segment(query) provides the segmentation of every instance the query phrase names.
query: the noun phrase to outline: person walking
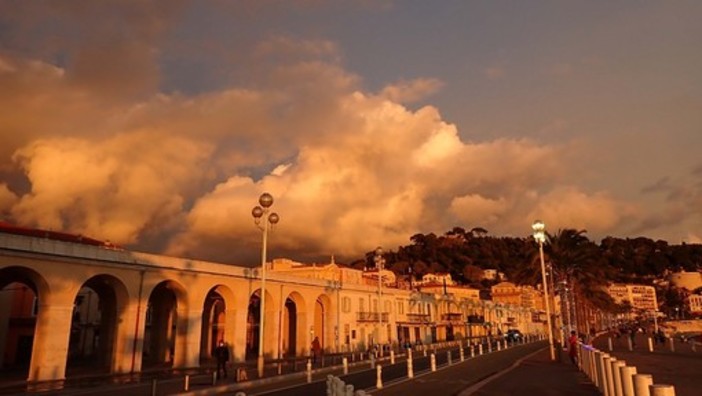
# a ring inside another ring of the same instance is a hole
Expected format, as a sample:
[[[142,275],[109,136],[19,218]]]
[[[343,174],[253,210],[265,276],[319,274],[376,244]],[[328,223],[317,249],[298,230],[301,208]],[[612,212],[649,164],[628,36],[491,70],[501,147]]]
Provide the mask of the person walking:
[[[577,364],[577,348],[578,338],[575,330],[572,330],[568,339],[569,356],[573,364]]]
[[[217,366],[216,371],[217,378],[227,378],[227,364],[229,360],[229,351],[227,346],[222,339],[219,344],[215,349],[214,354],[217,362]]]
[[[317,357],[320,354],[321,350],[321,344],[318,337],[315,337],[313,341],[311,346],[313,358],[313,363],[316,363]]]

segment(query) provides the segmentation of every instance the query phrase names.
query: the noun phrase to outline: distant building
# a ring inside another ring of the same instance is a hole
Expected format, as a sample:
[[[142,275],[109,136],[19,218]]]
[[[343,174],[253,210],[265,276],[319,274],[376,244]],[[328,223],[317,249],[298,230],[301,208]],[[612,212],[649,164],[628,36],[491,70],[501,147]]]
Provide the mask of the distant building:
[[[695,314],[702,314],[702,295],[694,294],[693,294],[688,297],[687,302],[689,306],[690,312],[690,313]]]
[[[702,274],[699,272],[677,272],[669,275],[669,280],[672,285],[679,288],[684,288],[690,291],[694,291],[698,288],[702,287]]]
[[[607,289],[608,293],[617,304],[629,303],[633,310],[632,314],[641,313],[652,313],[657,311],[658,307],[655,290],[653,286],[630,284],[612,284]]]
[[[498,280],[498,281],[506,279],[506,278],[503,272],[500,272],[496,269],[484,269],[483,272],[483,279],[488,280],[495,281],[493,280]]]

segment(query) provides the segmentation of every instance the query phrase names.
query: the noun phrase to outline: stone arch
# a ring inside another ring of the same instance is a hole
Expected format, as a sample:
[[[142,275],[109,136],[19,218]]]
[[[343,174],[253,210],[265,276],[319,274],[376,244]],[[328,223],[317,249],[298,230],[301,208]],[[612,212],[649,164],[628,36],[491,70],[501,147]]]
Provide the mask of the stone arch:
[[[311,332],[312,338],[318,337],[322,348],[326,350],[333,347],[334,315],[331,299],[325,292],[319,295],[314,303],[314,308]]]
[[[129,302],[129,294],[123,281],[110,274],[100,274],[92,277],[82,284],[75,296],[68,347],[67,368],[69,372],[72,367],[83,366],[82,373],[89,367],[91,371],[98,371],[115,372],[120,358],[117,354],[122,350],[125,340],[119,335],[124,333],[123,325],[126,321],[126,308]]]
[[[186,360],[186,348],[188,328],[187,292],[181,284],[173,280],[164,280],[157,284],[150,292],[144,326],[144,343],[142,361],[142,367],[153,365],[180,367]]]
[[[212,359],[214,349],[220,340],[224,341],[231,347],[234,339],[235,327],[235,297],[233,291],[227,286],[219,284],[211,288],[208,292],[203,302],[202,322],[202,326],[200,348],[200,359]]]
[[[256,289],[250,294],[248,308],[246,327],[246,355],[247,359],[257,357],[259,353],[261,314],[261,302],[260,297],[261,289]],[[265,314],[263,322],[263,353],[270,358],[276,355],[278,342],[277,315],[278,311],[276,302],[267,287],[265,294],[265,299],[264,304]]]
[[[0,318],[6,319],[0,325],[0,368],[13,370],[29,380],[38,379],[33,373],[39,373],[39,367],[43,365],[42,360],[46,357],[41,348],[45,342],[44,337],[45,333],[37,330],[48,327],[48,315],[41,313],[40,306],[46,306],[51,299],[50,289],[45,277],[34,270],[26,267],[16,266],[11,266],[0,269]]]
[[[286,356],[295,356],[304,353],[306,346],[306,339],[305,335],[307,323],[307,312],[305,298],[298,292],[295,291],[288,294],[284,302],[284,306],[282,310],[281,337],[281,344],[280,348]]]

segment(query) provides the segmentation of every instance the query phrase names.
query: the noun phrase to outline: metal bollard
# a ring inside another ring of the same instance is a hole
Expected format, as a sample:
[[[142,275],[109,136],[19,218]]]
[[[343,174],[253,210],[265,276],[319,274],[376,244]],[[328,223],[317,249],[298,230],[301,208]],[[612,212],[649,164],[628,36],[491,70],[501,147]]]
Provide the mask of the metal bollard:
[[[427,356],[427,352],[426,348],[423,348],[423,356],[425,357]]]
[[[157,379],[152,379],[151,388],[151,396],[156,396],[157,392]]]
[[[653,380],[652,375],[646,374],[635,374],[633,378],[634,378],[634,392],[636,396],[650,396],[649,386],[653,384]]]
[[[497,351],[501,351],[502,347],[500,341],[497,341],[496,343],[496,347]]]
[[[462,346],[461,347],[459,350],[460,356],[460,360],[461,362],[465,361],[464,350]]]
[[[674,338],[672,336],[669,338],[670,346],[670,350],[671,352],[675,352]]]
[[[633,351],[633,346],[632,339],[629,337],[627,337],[628,349],[629,351]]]
[[[390,360],[391,364],[395,364],[395,355],[394,350],[391,350],[390,353]]]
[[[189,391],[190,377],[190,375],[185,375],[184,380],[184,391]]]
[[[436,371],[436,362],[435,355],[436,354],[432,353],[430,359],[431,367],[431,371],[434,372]]]
[[[613,350],[612,338],[608,337],[608,349],[611,353]]]
[[[651,337],[648,337],[648,342],[649,352],[653,352],[653,341]]]
[[[408,349],[407,366],[408,378],[412,378],[414,377],[413,366],[413,360],[411,348],[409,351]]]
[[[488,343],[488,353],[492,353],[492,343],[490,340]]]
[[[376,372],[377,376],[376,383],[376,387],[377,389],[381,389],[383,388],[382,377],[382,367],[379,363],[376,367]]]
[[[670,385],[660,384],[655,384],[650,386],[650,390],[651,396],[675,396],[675,393],[674,386]]]
[[[213,372],[212,375],[212,385],[216,385],[217,377],[218,377],[217,372]]]
[[[505,338],[504,343],[504,349],[508,349],[508,342]]]
[[[448,365],[452,365],[452,357],[450,349],[448,352],[447,350],[447,363]]]
[[[375,360],[375,356],[372,354],[370,354],[370,368],[371,368],[375,367],[376,363]]]
[[[310,359],[307,360],[306,369],[307,383],[311,383],[312,381],[312,364]]]
[[[621,380],[622,386],[623,396],[635,396],[634,389],[633,376],[638,373],[636,367],[632,366],[625,366],[620,368]]]
[[[342,361],[343,367],[343,371],[344,375],[347,375],[348,373],[348,361],[347,357],[343,357]]]
[[[482,355],[483,353],[483,344],[481,344],[483,343],[479,344],[479,355]]]

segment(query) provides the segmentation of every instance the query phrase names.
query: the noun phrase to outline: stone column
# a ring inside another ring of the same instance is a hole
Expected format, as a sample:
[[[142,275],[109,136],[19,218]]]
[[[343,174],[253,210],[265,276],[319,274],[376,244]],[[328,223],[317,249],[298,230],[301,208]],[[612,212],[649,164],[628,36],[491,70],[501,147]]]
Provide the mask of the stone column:
[[[73,309],[73,305],[51,305],[40,305],[37,320],[28,381],[65,380],[65,373]]]

